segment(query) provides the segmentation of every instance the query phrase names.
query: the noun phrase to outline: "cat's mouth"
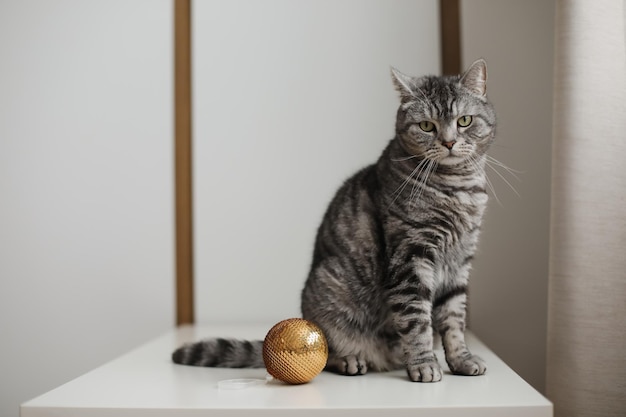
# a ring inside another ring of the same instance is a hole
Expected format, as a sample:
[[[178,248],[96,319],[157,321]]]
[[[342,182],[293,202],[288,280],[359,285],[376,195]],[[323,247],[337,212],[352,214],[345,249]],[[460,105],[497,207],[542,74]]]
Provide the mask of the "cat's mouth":
[[[467,158],[465,154],[458,151],[454,149],[450,150],[446,150],[445,154],[438,160],[438,163],[444,165],[454,165],[465,162]]]

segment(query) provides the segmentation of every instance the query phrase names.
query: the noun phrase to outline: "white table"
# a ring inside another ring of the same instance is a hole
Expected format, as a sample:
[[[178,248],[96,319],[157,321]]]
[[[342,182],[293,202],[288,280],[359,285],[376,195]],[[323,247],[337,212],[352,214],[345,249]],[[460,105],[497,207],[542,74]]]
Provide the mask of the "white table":
[[[216,326],[187,326],[176,329],[66,384],[23,404],[21,410],[21,417],[60,416],[74,417],[145,416],[322,416],[407,416],[520,417],[524,416],[543,417],[552,416],[552,404],[524,381],[472,334],[467,335],[468,345],[472,351],[485,359],[488,365],[487,375],[477,377],[456,376],[449,373],[441,351],[438,356],[446,372],[441,383],[410,383],[405,372],[369,373],[364,376],[347,377],[324,372],[307,384],[295,386],[274,382],[237,390],[218,389],[218,381],[239,378],[265,378],[265,369],[223,369],[182,366],[173,364],[170,359],[171,352],[183,343],[209,336],[229,336],[241,338],[263,338],[270,326]]]

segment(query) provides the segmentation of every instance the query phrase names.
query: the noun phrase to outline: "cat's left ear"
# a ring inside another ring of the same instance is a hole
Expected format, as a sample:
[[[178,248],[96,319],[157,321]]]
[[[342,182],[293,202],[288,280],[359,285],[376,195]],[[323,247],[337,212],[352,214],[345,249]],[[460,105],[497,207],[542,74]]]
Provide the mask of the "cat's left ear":
[[[469,67],[461,77],[460,83],[474,93],[480,96],[484,96],[486,94],[487,66],[485,59],[478,59]]]
[[[400,94],[401,98],[403,102],[408,101],[414,99],[415,95],[411,86],[412,86],[413,82],[411,77],[402,73],[395,68],[391,67],[391,73],[393,82],[396,89]]]

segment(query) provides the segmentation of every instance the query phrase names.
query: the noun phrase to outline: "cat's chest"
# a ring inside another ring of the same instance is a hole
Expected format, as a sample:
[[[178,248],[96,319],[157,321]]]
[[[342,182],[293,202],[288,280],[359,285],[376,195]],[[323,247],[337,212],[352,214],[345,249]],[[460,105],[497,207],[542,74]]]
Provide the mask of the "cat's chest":
[[[476,173],[472,175],[458,177],[451,175],[439,175],[431,177],[432,195],[432,203],[439,206],[448,206],[455,210],[484,210],[488,199],[486,191],[486,178],[483,173]]]
[[[486,193],[480,192],[459,191],[442,196],[438,199],[408,211],[404,220],[398,219],[397,223],[391,222],[390,229],[399,232],[396,236],[401,236],[408,241],[427,245],[438,252],[438,259],[463,259],[467,257],[466,253],[474,248],[477,242],[488,198]]]
[[[485,191],[479,190],[472,189],[468,190],[457,190],[445,193],[441,193],[415,210],[410,210],[408,213],[410,217],[416,220],[425,220],[443,225],[448,224],[455,227],[459,233],[470,229],[471,230],[480,225],[487,205],[488,197]]]
[[[437,205],[440,210],[449,210],[457,219],[473,228],[473,225],[480,224],[486,208],[488,199],[488,195],[484,192],[468,191],[457,191],[443,199]]]

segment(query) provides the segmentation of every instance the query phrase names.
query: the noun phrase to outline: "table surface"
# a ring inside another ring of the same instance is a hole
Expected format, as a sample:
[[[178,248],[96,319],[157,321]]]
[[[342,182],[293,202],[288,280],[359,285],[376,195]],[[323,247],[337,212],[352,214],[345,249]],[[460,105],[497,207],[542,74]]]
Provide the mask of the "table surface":
[[[552,416],[552,404],[514,372],[469,331],[467,337],[469,348],[487,362],[488,370],[485,375],[476,377],[450,375],[441,350],[438,355],[446,373],[440,383],[411,383],[403,371],[369,373],[363,376],[349,377],[323,372],[308,384],[292,386],[275,381],[238,390],[217,388],[220,381],[242,378],[265,379],[265,369],[227,369],[192,367],[173,364],[170,359],[171,352],[181,344],[212,336],[220,336],[262,340],[270,326],[237,326],[211,325],[180,327],[74,380],[23,404],[21,410],[21,417],[60,416],[102,417],[115,416],[190,416],[209,415],[232,416],[256,415],[263,416],[313,416],[328,415],[353,416],[444,416],[484,417],[495,416],[520,417],[524,416],[543,417]]]

